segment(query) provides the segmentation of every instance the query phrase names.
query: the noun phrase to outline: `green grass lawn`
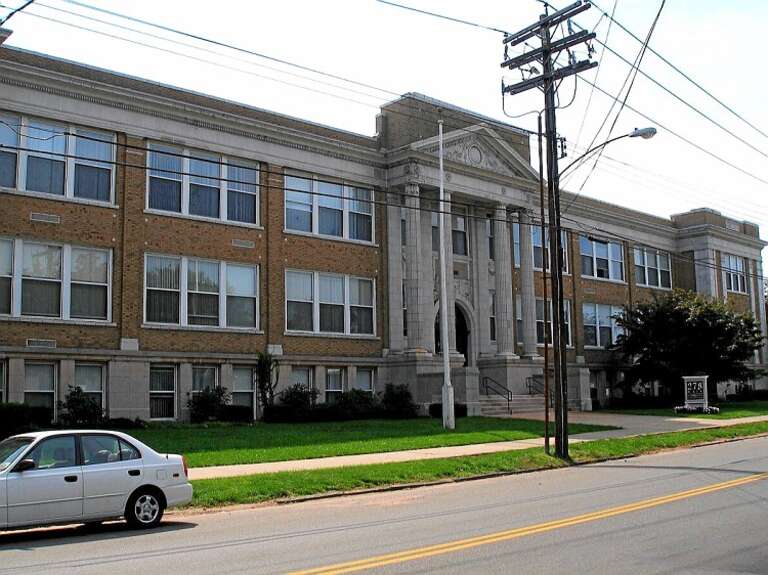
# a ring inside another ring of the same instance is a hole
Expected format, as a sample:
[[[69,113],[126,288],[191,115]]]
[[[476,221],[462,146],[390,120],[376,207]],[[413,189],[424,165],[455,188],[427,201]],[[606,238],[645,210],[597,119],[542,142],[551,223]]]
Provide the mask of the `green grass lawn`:
[[[417,483],[503,473],[512,473],[561,467],[569,464],[544,454],[542,447],[529,449],[473,456],[304,471],[254,475],[239,477],[193,481],[194,491],[193,507],[216,507],[233,504],[255,503],[285,498],[411,483]],[[586,463],[603,460],[629,457],[662,450],[690,446],[718,440],[751,436],[768,432],[768,422],[635,437],[608,439],[572,444],[570,451],[574,463]]]
[[[185,454],[191,467],[269,462],[289,460],[451,446],[535,438],[543,435],[543,423],[529,420],[476,417],[458,418],[455,431],[443,431],[440,419],[424,418],[405,420],[369,420],[325,423],[230,425],[169,425],[128,432],[157,451]],[[569,427],[573,434],[612,428],[594,425],[574,424]]]
[[[609,410],[613,413],[636,415],[691,417],[697,417],[711,419],[725,419],[749,417],[753,416],[768,415],[768,400],[753,400],[755,401],[733,402],[726,402],[717,404],[713,404],[720,408],[720,413],[707,415],[701,414],[685,414],[675,415],[673,408],[630,409],[616,410]]]

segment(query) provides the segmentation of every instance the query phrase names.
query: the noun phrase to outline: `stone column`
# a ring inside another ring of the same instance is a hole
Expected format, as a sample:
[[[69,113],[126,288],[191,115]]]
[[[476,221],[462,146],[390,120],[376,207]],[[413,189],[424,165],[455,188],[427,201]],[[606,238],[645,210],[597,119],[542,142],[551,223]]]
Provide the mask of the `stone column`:
[[[495,290],[495,286],[490,283],[489,265],[490,266],[487,231],[485,216],[489,212],[485,209],[476,209],[472,214],[476,217],[469,221],[473,232],[474,241],[471,246],[476,271],[471,274],[470,280],[473,284],[474,290],[474,303],[477,337],[472,339],[478,347],[478,356],[485,356],[492,355],[493,350],[490,339],[490,325],[489,320],[491,303],[489,290]],[[495,224],[490,220],[491,225]]]
[[[7,402],[23,403],[24,399],[25,377],[25,364],[23,358],[10,358],[7,363],[8,367],[8,391]]]
[[[185,421],[189,421],[190,417],[190,412],[187,404],[192,396],[193,376],[192,363],[181,363],[178,368],[177,375],[177,388],[178,392],[177,403],[177,420]]]
[[[531,232],[531,220],[526,210],[522,209],[519,212],[520,246],[520,279],[521,285],[520,289],[521,297],[523,328],[522,338],[525,356],[531,357],[538,356],[536,329],[536,308],[534,283],[533,252]]]
[[[403,277],[401,231],[401,205],[387,205],[387,249],[388,277],[389,333],[389,347],[391,351],[400,352],[407,346],[403,336],[403,326],[404,318],[402,313],[403,305]],[[388,204],[392,201],[392,197],[388,197]]]
[[[714,250],[706,247],[694,250],[695,268],[696,290],[699,293],[711,297],[717,297],[716,264],[714,254]]]
[[[408,348],[412,351],[426,351],[424,327],[424,319],[422,315],[422,309],[424,281],[423,275],[429,271],[424,270],[420,264],[421,255],[424,238],[421,232],[421,225],[422,213],[420,209],[419,186],[413,182],[405,185],[406,200],[406,260],[404,286],[407,310]]]
[[[446,291],[449,345],[450,353],[457,353],[456,346],[456,340],[455,295],[452,234],[451,195],[447,190],[445,193],[445,223],[443,240],[445,245]],[[466,229],[467,241],[469,241],[469,230]]]
[[[500,204],[495,208],[494,217],[495,283],[496,305],[496,330],[497,356],[516,357],[514,334],[515,317],[513,309],[512,268],[510,229],[507,220],[507,210],[505,205]]]

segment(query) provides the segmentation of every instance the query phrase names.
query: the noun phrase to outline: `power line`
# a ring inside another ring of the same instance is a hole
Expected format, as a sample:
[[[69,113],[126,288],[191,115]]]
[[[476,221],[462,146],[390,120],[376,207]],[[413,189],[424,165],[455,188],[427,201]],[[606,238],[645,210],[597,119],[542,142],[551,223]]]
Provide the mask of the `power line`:
[[[0,26],[6,24],[12,17],[18,13],[22,12],[24,10],[36,0],[28,0],[19,7],[11,10],[4,18],[0,19]]]
[[[649,51],[687,80],[724,108],[736,117],[766,138],[768,138],[768,135],[733,109],[718,98],[678,67],[672,63],[653,48],[649,48]],[[626,33],[637,41],[642,42],[637,36],[612,16],[607,16],[614,22]],[[604,14],[608,15],[594,0],[590,0],[593,5]]]
[[[376,0],[380,3],[407,10],[417,13],[434,17],[445,20],[495,32],[496,32],[506,35],[510,32],[501,29],[476,23],[470,21],[444,15],[400,4],[386,0]]]

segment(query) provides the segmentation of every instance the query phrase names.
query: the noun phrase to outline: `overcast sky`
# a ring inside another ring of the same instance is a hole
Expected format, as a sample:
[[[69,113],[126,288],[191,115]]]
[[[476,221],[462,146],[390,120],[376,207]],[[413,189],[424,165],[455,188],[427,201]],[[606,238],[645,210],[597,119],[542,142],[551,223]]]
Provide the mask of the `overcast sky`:
[[[377,106],[402,92],[420,92],[504,121],[500,94],[502,46],[500,34],[409,12],[370,0],[283,0],[279,2],[148,0],[86,0],[92,4],[191,32],[375,86],[381,91],[325,78],[262,59],[217,48],[92,11],[62,0],[39,0],[7,25],[15,31],[7,44],[167,83],[372,136]],[[658,121],[659,134],[653,140],[624,139],[610,146],[581,192],[587,195],[662,216],[706,206],[736,218],[759,222],[763,238],[768,238],[768,185],[746,175],[681,141],[660,124],[768,182],[768,138],[743,123],[648,52],[640,69],[760,151],[755,151],[715,126],[640,75],[635,83],[627,104]],[[763,0],[668,0],[649,45],[761,130],[768,133],[768,119],[761,62],[768,3]],[[402,0],[406,4],[514,32],[534,21],[542,11],[536,0]],[[585,117],[592,87],[579,81],[573,104],[558,113],[558,131],[568,139],[571,159],[593,139],[612,101],[596,90]],[[618,0],[615,19],[644,39],[662,0]],[[630,68],[595,44],[600,67],[583,76],[616,95]],[[193,44],[235,59],[180,46],[55,11],[51,7],[72,11]],[[43,20],[34,14],[62,20],[218,63],[211,64]],[[641,46],[614,24],[606,43],[632,62]],[[505,99],[508,114],[519,114],[543,106],[542,94],[533,92]],[[605,40],[609,22],[595,7],[575,19]],[[654,124],[625,108],[612,135]],[[586,166],[564,182],[567,189],[577,192],[589,170]],[[561,86],[561,104],[566,105],[574,92],[573,78]],[[535,114],[508,121],[535,130]],[[614,0],[598,0],[600,8],[611,12]],[[307,78],[329,82],[341,87],[330,87]],[[507,71],[508,83],[520,77]],[[607,126],[596,141],[607,138]],[[567,0],[552,0],[560,8]]]

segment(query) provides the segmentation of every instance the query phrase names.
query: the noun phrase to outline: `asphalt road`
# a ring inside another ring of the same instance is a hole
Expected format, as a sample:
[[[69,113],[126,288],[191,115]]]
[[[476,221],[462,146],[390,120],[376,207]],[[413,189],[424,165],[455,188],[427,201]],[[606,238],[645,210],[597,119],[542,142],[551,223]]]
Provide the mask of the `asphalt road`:
[[[336,569],[313,571],[319,573],[363,572],[374,573],[614,573],[768,573],[768,476],[757,475],[768,472],[768,437],[589,466],[381,494],[355,496],[284,506],[274,506],[204,514],[170,516],[164,527],[153,532],[134,532],[114,523],[92,533],[77,527],[0,534],[0,575],[23,573],[134,574],[283,573],[336,565]]]

